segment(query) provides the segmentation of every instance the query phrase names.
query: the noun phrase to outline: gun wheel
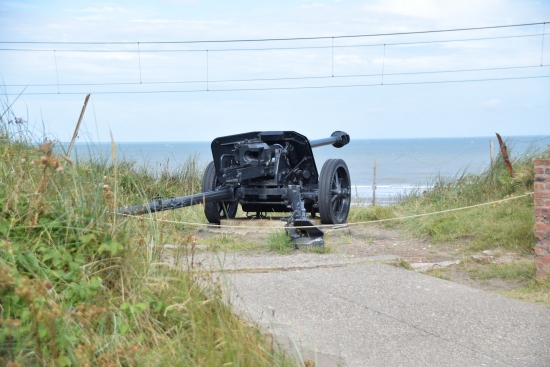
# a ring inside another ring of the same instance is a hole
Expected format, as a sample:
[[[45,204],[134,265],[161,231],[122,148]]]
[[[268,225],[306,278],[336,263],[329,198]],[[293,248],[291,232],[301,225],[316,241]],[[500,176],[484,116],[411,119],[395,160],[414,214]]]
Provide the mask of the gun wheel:
[[[204,213],[209,222],[219,224],[222,219],[233,218],[236,216],[238,206],[238,202],[214,202],[210,203],[205,203]],[[207,166],[203,175],[202,190],[203,192],[212,191],[221,186],[221,182],[217,178],[214,162],[210,162]]]
[[[342,159],[329,159],[324,164],[321,170],[319,181],[318,204],[322,224],[341,224],[346,222],[350,210],[351,192],[351,184],[348,167]]]

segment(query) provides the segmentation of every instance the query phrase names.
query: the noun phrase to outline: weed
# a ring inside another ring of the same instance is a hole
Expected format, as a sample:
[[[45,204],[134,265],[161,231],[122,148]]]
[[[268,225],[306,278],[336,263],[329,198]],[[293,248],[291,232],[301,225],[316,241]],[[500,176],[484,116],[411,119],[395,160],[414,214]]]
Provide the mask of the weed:
[[[496,278],[518,281],[529,281],[533,279],[535,272],[535,266],[532,259],[523,259],[501,264],[487,264],[483,266],[467,269],[468,274],[472,279],[485,280]]]
[[[271,251],[275,251],[281,253],[288,253],[294,250],[295,246],[290,236],[286,232],[282,231],[278,231],[270,234],[267,238],[267,243],[268,247]]]
[[[395,205],[388,206],[355,206],[351,207],[350,213],[347,219],[351,222],[355,222],[374,221],[382,219],[386,219],[395,217],[399,212],[399,207]]]
[[[424,273],[437,278],[445,280],[449,280],[453,279],[448,275],[448,269],[442,268],[433,268],[431,269],[430,269],[425,272]]]
[[[534,279],[529,281],[525,286],[505,291],[499,291],[495,293],[497,293],[506,296],[527,301],[529,302],[541,304],[550,307],[550,279],[542,280]]]
[[[246,237],[233,234],[223,234],[207,238],[201,240],[201,244],[207,245],[210,250],[215,252],[217,251],[228,252],[243,251],[247,251],[257,249],[263,245],[258,243],[247,240]]]
[[[392,262],[392,263],[394,266],[402,268],[409,270],[414,270],[412,267],[409,262],[402,258],[399,258]]]

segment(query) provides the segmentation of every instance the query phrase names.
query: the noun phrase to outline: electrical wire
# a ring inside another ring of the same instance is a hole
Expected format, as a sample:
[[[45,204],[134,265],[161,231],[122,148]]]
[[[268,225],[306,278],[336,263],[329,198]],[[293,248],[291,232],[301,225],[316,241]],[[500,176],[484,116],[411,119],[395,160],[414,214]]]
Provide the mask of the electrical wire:
[[[368,77],[387,76],[412,75],[433,74],[471,72],[486,71],[512,70],[517,69],[528,69],[549,67],[550,65],[533,65],[529,66],[517,66],[505,67],[485,68],[463,69],[450,70],[432,71],[405,72],[395,73],[356,74],[327,76],[292,77],[267,78],[233,79],[211,80],[170,81],[148,82],[122,82],[100,83],[75,83],[43,84],[7,84],[3,87],[45,87],[68,86],[101,86],[124,85],[143,85],[172,84],[214,83],[245,82],[272,81],[297,80],[327,79],[340,78]]]
[[[253,91],[286,90],[317,89],[347,88],[360,87],[387,86],[410,85],[435,84],[478,82],[514,80],[550,78],[550,75],[541,75],[539,76],[511,77],[478,79],[456,80],[433,81],[413,82],[385,83],[383,84],[378,83],[368,84],[355,84],[345,85],[323,86],[279,87],[253,88],[210,89],[178,90],[164,90],[142,91],[103,91],[93,92],[94,95],[109,94],[140,94],[181,93],[217,92]],[[91,92],[43,92],[23,93],[26,95],[83,95]],[[8,93],[4,94],[8,96],[20,95],[21,94]]]
[[[211,40],[173,41],[139,41],[140,45],[141,44],[182,44],[205,43],[226,43],[249,42],[293,41],[304,40],[336,39],[355,38],[404,35],[442,33],[479,30],[513,28],[540,25],[544,25],[549,22],[537,22],[533,23],[528,23],[507,25],[461,28],[438,30],[417,31],[384,33],[379,33],[355,35],[329,36],[303,37],[277,38],[249,39],[217,40]],[[136,44],[138,41],[107,42],[101,42],[97,41],[89,42],[46,41],[0,41],[0,44],[69,44],[73,45],[100,44],[104,45],[111,44],[115,45],[126,44]]]
[[[225,91],[315,89],[357,87],[376,86],[380,83],[366,84],[335,85],[315,86],[247,88],[210,89],[210,83],[228,83],[306,80],[341,78],[378,77],[382,76],[381,85],[385,76],[411,75],[457,73],[519,69],[524,69],[550,66],[550,65],[534,65],[487,68],[406,72],[392,73],[385,73],[383,68],[381,73],[369,74],[357,74],[322,76],[235,79],[205,80],[167,81],[159,81],[143,82],[141,75],[141,60],[139,60],[140,82],[77,83],[59,83],[58,78],[56,84],[16,84],[4,85],[4,87],[57,87],[57,93],[40,92],[24,93],[28,95],[49,94],[83,94],[79,92],[61,92],[59,87],[84,86],[144,85],[190,84],[207,83],[206,91]],[[457,29],[379,34],[344,36],[274,39],[204,41],[209,42],[282,41],[327,39],[331,38],[331,46],[311,46],[284,48],[229,49],[207,50],[165,50],[169,51],[181,51],[206,52],[207,58],[207,77],[208,75],[208,51],[232,51],[317,48],[351,47],[384,46],[384,52],[387,45],[411,45],[429,43],[454,42],[482,40],[542,36],[544,40],[544,28],[542,34],[536,34],[475,38],[470,38],[413,42],[403,42],[387,44],[346,45],[334,46],[334,38],[370,37],[374,36],[389,35],[420,34],[517,27],[521,27],[547,24],[545,23],[534,23]],[[4,51],[53,51],[55,56],[57,52],[137,52],[138,56],[143,52],[164,52],[164,50],[142,50],[139,44],[192,43],[201,43],[201,41],[123,42],[49,42],[29,41],[25,42],[1,41],[0,44],[11,44],[15,43],[36,44],[118,44],[137,45],[137,50],[126,50],[122,51],[108,50],[49,50],[15,49],[0,49]],[[505,80],[543,78],[548,76],[532,76],[530,77],[518,77],[438,81],[387,83],[387,85],[426,84]],[[93,92],[97,94],[160,93],[180,93],[203,92],[204,88],[187,90],[119,91],[103,91]],[[55,57],[56,65],[56,73],[57,79],[57,60]]]
[[[186,52],[203,52],[248,51],[262,51],[285,50],[325,49],[340,48],[372,47],[385,45],[392,46],[444,43],[459,42],[465,42],[485,40],[508,39],[515,38],[538,37],[546,35],[550,35],[550,33],[540,33],[534,34],[507,36],[472,38],[444,40],[424,41],[406,42],[362,44],[345,45],[327,46],[309,46],[287,47],[251,48],[212,49],[170,49],[160,50],[156,49],[142,50],[102,49],[104,50],[70,49],[63,50],[55,49],[41,49],[19,48],[0,48],[0,51],[44,52],[58,52],[93,53],[153,53]]]

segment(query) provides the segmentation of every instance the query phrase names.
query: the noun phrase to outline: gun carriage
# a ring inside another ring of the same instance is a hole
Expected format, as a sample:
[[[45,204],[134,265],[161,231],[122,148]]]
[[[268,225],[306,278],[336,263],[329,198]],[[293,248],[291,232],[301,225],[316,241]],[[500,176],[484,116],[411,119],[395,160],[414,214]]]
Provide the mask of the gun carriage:
[[[222,219],[235,218],[239,203],[244,212],[253,213],[258,217],[267,212],[290,213],[284,220],[288,231],[296,246],[305,245],[323,246],[323,230],[315,225],[312,219],[319,215],[322,224],[341,224],[346,222],[350,208],[351,184],[348,168],[343,159],[329,159],[323,165],[319,174],[315,163],[312,148],[331,144],[338,149],[349,143],[351,137],[345,132],[337,131],[327,138],[315,140],[309,140],[304,136],[293,131],[253,132],[215,138],[211,145],[213,161],[208,164],[203,175],[202,193],[181,197],[168,198],[154,197],[148,204],[119,208],[118,212],[122,214],[142,214],[175,209],[204,203],[205,216],[210,223],[219,224]]]

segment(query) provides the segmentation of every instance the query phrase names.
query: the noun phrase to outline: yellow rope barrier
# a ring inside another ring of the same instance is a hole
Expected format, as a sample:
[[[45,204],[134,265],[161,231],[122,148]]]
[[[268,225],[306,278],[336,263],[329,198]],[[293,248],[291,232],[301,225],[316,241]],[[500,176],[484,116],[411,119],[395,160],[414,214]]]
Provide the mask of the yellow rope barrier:
[[[428,216],[463,210],[495,204],[500,204],[500,203],[532,195],[534,192],[529,192],[522,195],[502,199],[464,207],[450,209],[434,212],[413,215],[400,217],[349,223],[340,225],[334,224],[316,225],[316,227],[323,228],[331,228],[343,226],[360,225],[386,222],[391,221],[402,220]],[[214,226],[218,228],[233,228],[263,230],[278,230],[283,227],[267,226],[260,227],[256,226],[244,226],[220,225],[201,223],[177,221],[171,220],[140,216],[119,213],[119,215],[130,218],[147,219],[165,223],[178,224],[201,227]],[[309,226],[295,226],[290,228],[300,229],[303,228],[312,228]]]

